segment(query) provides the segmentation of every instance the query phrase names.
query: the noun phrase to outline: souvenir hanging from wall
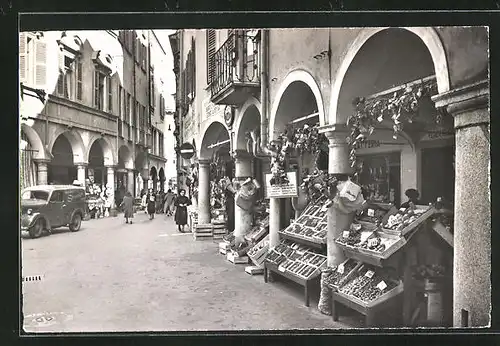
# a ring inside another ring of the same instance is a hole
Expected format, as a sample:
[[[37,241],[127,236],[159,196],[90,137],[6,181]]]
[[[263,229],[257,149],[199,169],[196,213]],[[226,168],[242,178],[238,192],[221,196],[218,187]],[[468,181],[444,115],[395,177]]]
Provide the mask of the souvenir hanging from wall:
[[[353,100],[354,113],[347,118],[347,125],[350,129],[349,135],[346,139],[350,148],[350,159],[351,167],[356,167],[356,148],[358,144],[366,140],[375,130],[377,124],[381,123],[386,119],[391,119],[393,131],[393,138],[397,139],[398,134],[402,131],[405,124],[411,124],[417,119],[418,115],[419,101],[425,96],[429,96],[436,93],[436,79],[427,79],[415,84],[410,85],[403,89],[397,91],[390,95],[370,98],[358,97]],[[435,121],[440,122],[440,114]]]

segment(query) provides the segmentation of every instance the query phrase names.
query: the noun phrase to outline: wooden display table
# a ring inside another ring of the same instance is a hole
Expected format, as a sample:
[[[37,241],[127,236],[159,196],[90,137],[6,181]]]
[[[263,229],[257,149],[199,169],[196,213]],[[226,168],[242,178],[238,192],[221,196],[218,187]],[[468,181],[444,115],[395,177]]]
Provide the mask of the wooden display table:
[[[319,284],[320,279],[320,275],[313,276],[313,277],[308,279],[304,279],[291,273],[286,271],[284,272],[278,270],[278,265],[265,261],[264,264],[264,280],[266,284],[268,281],[269,270],[270,271],[288,279],[304,287],[304,292],[305,306],[309,308],[310,295],[310,291],[311,287],[315,284]]]

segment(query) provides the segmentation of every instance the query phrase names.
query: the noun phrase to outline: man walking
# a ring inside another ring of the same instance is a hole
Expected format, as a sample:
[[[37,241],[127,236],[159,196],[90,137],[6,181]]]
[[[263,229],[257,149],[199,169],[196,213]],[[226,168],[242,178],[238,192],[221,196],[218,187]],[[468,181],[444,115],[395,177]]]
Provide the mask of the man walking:
[[[173,214],[173,210],[172,210],[174,202],[175,195],[172,192],[170,188],[165,195],[164,202],[165,200],[165,212],[167,216],[172,216]]]

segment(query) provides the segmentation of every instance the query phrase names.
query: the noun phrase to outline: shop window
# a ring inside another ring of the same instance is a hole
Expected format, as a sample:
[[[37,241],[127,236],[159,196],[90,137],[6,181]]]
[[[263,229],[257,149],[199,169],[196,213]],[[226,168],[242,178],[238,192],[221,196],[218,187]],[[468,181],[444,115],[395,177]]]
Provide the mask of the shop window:
[[[400,191],[401,181],[400,176],[401,172],[400,161],[400,152],[381,155],[360,155],[359,160],[361,163],[361,169],[358,178],[358,182],[362,187],[366,199],[378,203],[391,203],[399,206],[400,202]]]

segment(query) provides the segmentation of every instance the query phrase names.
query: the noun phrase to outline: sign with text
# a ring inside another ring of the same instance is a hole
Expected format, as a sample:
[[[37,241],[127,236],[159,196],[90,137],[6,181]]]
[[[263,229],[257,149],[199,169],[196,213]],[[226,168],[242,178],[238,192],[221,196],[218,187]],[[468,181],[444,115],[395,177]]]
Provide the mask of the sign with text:
[[[298,197],[297,171],[288,171],[287,176],[289,181],[288,184],[278,185],[271,185],[272,174],[270,173],[265,175],[265,192],[266,198],[285,198]]]

